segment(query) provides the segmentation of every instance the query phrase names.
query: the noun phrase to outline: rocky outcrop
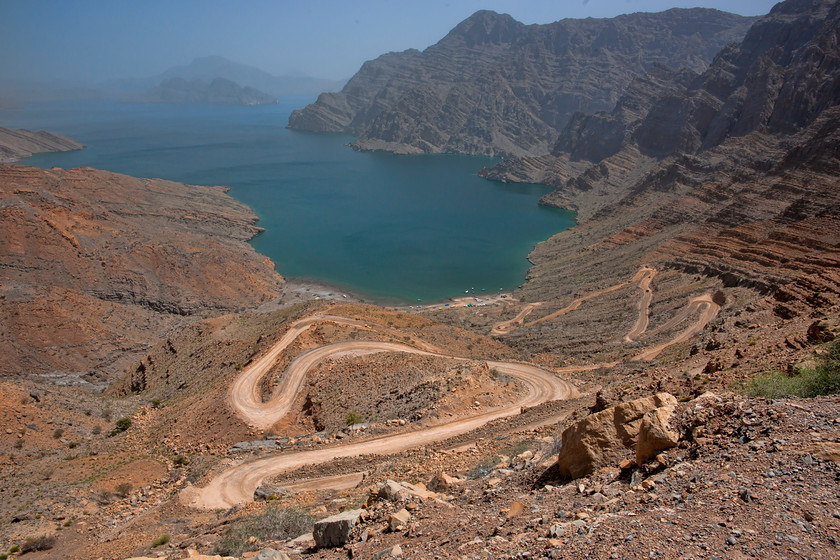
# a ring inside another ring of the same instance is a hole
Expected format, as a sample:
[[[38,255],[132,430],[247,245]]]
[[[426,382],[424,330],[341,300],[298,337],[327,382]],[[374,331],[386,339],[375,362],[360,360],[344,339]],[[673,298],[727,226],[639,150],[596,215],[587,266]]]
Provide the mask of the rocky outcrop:
[[[26,130],[16,130],[0,127],[0,163],[11,162],[26,158],[36,153],[49,152],[58,152],[79,150],[85,148],[85,145],[66,137],[44,131],[33,132]]]
[[[268,259],[256,253],[246,242],[260,231],[255,225],[257,217],[249,208],[227,196],[225,188],[193,186],[162,180],[138,179],[88,168],[66,170],[0,165],[0,352],[5,358],[0,366],[2,374],[39,373],[87,373],[105,378],[133,363],[162,331],[206,313],[219,313],[251,307],[278,294],[283,282]]]
[[[742,37],[753,19],[708,9],[673,10],[655,14],[639,13],[609,19],[563,20],[551,24],[527,26],[506,15],[481,10],[457,26],[439,42],[422,52],[413,50],[388,54],[365,64],[340,93],[322,94],[315,103],[291,114],[288,127],[299,130],[348,132],[360,137],[352,145],[359,149],[385,150],[399,153],[448,152],[488,155],[538,155],[549,151],[557,136],[577,110],[588,113],[611,109],[629,83],[656,63],[702,71],[721,47]]]
[[[314,527],[313,534],[317,547],[335,547],[342,546],[350,540],[351,532],[358,522],[365,510],[358,509],[358,510],[345,511],[316,522]]]
[[[784,1],[752,27],[742,42],[724,48],[706,72],[692,79],[689,74],[658,67],[633,82],[611,112],[574,116],[550,152],[537,157],[511,158],[481,175],[501,181],[543,182],[559,188],[542,199],[544,204],[575,209],[581,222],[576,236],[588,239],[586,252],[566,233],[537,248],[530,258],[535,264],[523,296],[540,300],[540,294],[558,291],[548,283],[585,274],[590,278],[614,274],[616,263],[629,260],[719,279],[723,287],[743,287],[776,298],[779,317],[789,317],[840,301],[838,230],[840,154],[840,5],[835,0]]]
[[[633,450],[646,459],[653,449],[663,449],[664,440],[673,435],[667,423],[678,402],[671,394],[660,393],[653,396],[627,402],[588,416],[565,429],[561,437],[562,441],[557,464],[560,475],[569,478],[576,478],[587,475],[602,467],[618,465]],[[644,440],[639,435],[644,425]],[[641,449],[637,447],[641,443]]]
[[[251,106],[277,104],[277,99],[249,86],[243,87],[230,80],[222,78],[215,78],[209,83],[198,79],[188,80],[181,78],[170,78],[163,81],[160,85],[149,90],[135,101],[146,103],[196,104],[231,105]]]

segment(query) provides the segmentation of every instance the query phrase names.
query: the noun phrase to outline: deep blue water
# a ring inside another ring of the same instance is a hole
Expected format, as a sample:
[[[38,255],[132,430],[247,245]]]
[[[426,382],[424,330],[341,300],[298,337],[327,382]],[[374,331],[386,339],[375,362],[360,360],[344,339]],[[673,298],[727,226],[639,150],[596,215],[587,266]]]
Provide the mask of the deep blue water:
[[[523,282],[529,265],[526,256],[534,244],[573,225],[573,213],[537,206],[538,198],[549,189],[536,185],[507,185],[484,181],[475,172],[497,159],[447,155],[396,156],[391,154],[355,152],[345,145],[353,138],[343,135],[301,133],[284,129],[290,111],[308,101],[298,100],[280,105],[257,107],[186,106],[81,102],[34,104],[20,110],[0,111],[0,125],[11,128],[43,129],[66,135],[88,145],[84,151],[37,155],[23,162],[44,167],[89,166],[142,177],[158,177],[192,184],[228,185],[232,196],[254,208],[265,231],[251,242],[256,250],[270,257],[284,276],[318,280],[381,303],[439,301],[475,288],[476,293],[513,289]]]

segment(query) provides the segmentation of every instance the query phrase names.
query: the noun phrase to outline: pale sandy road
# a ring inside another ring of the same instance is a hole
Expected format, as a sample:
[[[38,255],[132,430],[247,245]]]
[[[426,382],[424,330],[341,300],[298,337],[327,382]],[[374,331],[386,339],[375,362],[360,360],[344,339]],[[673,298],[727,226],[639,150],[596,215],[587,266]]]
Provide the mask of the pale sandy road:
[[[650,281],[656,273],[656,270],[648,266],[644,266],[637,271],[635,275],[626,281],[601,290],[595,291],[574,300],[566,307],[528,323],[524,323],[520,326],[529,327],[556,318],[576,309],[583,303],[588,300],[633,284],[637,282],[645,283],[649,287]],[[533,311],[533,307],[528,312]],[[507,332],[514,329],[510,328]]]
[[[262,429],[269,427],[285,415],[293,402],[305,372],[297,372],[297,377],[286,372],[279,384],[274,397],[269,401],[263,404],[260,393],[260,380],[278,360],[282,353],[297,337],[310,328],[322,322],[329,322],[361,328],[368,328],[364,322],[337,316],[315,315],[295,322],[282,338],[264,355],[252,363],[239,374],[229,389],[229,401],[234,411],[247,422],[255,427]]]
[[[650,273],[646,275],[641,279],[640,286],[643,292],[642,297],[639,302],[639,315],[637,321],[629,333],[625,337],[625,342],[632,342],[643,334],[647,330],[649,323],[650,304],[652,299],[652,290],[650,287],[652,280],[656,273],[656,270],[650,268]]]
[[[368,454],[383,455],[390,454],[469,432],[495,419],[519,414],[522,407],[535,406],[544,402],[575,397],[579,394],[573,385],[557,377],[554,373],[524,363],[487,361],[488,366],[518,379],[525,389],[525,393],[517,402],[473,416],[459,419],[411,432],[386,436],[362,442],[270,457],[232,467],[219,475],[203,488],[188,487],[180,495],[182,503],[192,507],[204,509],[220,509],[252,500],[254,491],[264,480],[275,475],[307,465],[319,464],[339,458]],[[340,355],[349,352],[383,351],[374,346],[360,346],[364,341],[348,343],[338,343],[325,347]],[[405,351],[415,353],[427,353],[417,349],[393,343],[378,343],[391,345],[393,351]],[[331,352],[325,352],[320,359],[325,359]],[[393,348],[403,346],[398,350]]]
[[[270,400],[262,403],[260,391],[260,381],[279,359],[283,352],[297,337],[310,328],[326,322],[362,329],[373,329],[395,333],[395,330],[353,319],[331,315],[314,315],[295,322],[283,336],[266,353],[243,370],[232,383],[228,393],[228,399],[233,410],[250,425],[259,429],[267,429],[286,415],[292,406],[304,379],[306,371],[317,362],[324,359],[331,352],[319,348],[305,353],[292,362],[284,373]],[[382,349],[367,348],[369,352],[375,351],[380,352],[391,350],[386,343],[378,343]],[[414,342],[430,351],[437,349],[433,346],[412,338]],[[401,351],[411,347],[400,345]]]
[[[542,305],[542,302],[528,303],[515,317],[507,321],[500,322],[495,325],[490,334],[491,335],[501,335],[506,334],[517,328],[522,324],[524,317],[531,313],[535,307]]]
[[[703,294],[692,299],[689,304],[689,312],[702,309],[702,312],[697,321],[684,330],[674,338],[666,342],[656,346],[648,348],[639,354],[630,359],[633,361],[649,361],[654,359],[667,347],[687,340],[699,332],[717,315],[721,307],[712,300],[711,294]]]

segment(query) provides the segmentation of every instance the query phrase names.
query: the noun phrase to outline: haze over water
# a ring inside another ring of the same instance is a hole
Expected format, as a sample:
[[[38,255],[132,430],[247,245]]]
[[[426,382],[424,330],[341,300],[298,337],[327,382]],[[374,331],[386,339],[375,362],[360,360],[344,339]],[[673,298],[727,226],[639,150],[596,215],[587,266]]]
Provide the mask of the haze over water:
[[[284,276],[322,281],[379,303],[407,303],[439,301],[475,289],[476,295],[513,289],[524,281],[529,266],[527,255],[534,244],[573,225],[573,213],[536,205],[548,188],[535,185],[504,185],[477,178],[476,171],[497,161],[491,158],[443,155],[402,156],[356,152],[346,146],[351,136],[298,133],[284,128],[291,110],[305,104],[303,100],[271,106],[247,107],[97,103],[64,103],[34,104],[22,110],[0,112],[0,125],[11,128],[43,129],[64,134],[89,146],[84,151],[36,155],[22,163],[48,167],[89,166],[141,177],[158,177],[192,184],[228,185],[232,196],[254,209],[266,231],[251,242],[257,251],[270,257]]]

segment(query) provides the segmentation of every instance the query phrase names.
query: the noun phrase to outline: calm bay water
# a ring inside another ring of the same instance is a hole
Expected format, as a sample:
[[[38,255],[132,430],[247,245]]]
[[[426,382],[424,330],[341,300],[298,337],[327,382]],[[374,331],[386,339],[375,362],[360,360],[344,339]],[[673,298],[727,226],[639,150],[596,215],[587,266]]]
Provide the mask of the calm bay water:
[[[475,288],[476,293],[513,289],[523,282],[528,268],[527,255],[534,244],[573,225],[573,213],[537,206],[538,198],[549,190],[539,185],[504,185],[482,180],[475,173],[496,159],[446,155],[397,156],[383,153],[358,153],[347,147],[350,136],[300,133],[284,129],[290,111],[306,103],[307,99],[272,106],[240,107],[148,105],[83,102],[34,104],[22,110],[0,111],[0,126],[59,132],[89,146],[78,152],[36,155],[22,163],[47,167],[89,166],[141,177],[158,177],[193,184],[230,186],[230,194],[255,210],[265,231],[251,242],[257,251],[270,257],[284,276],[322,281],[380,303],[437,302]]]

